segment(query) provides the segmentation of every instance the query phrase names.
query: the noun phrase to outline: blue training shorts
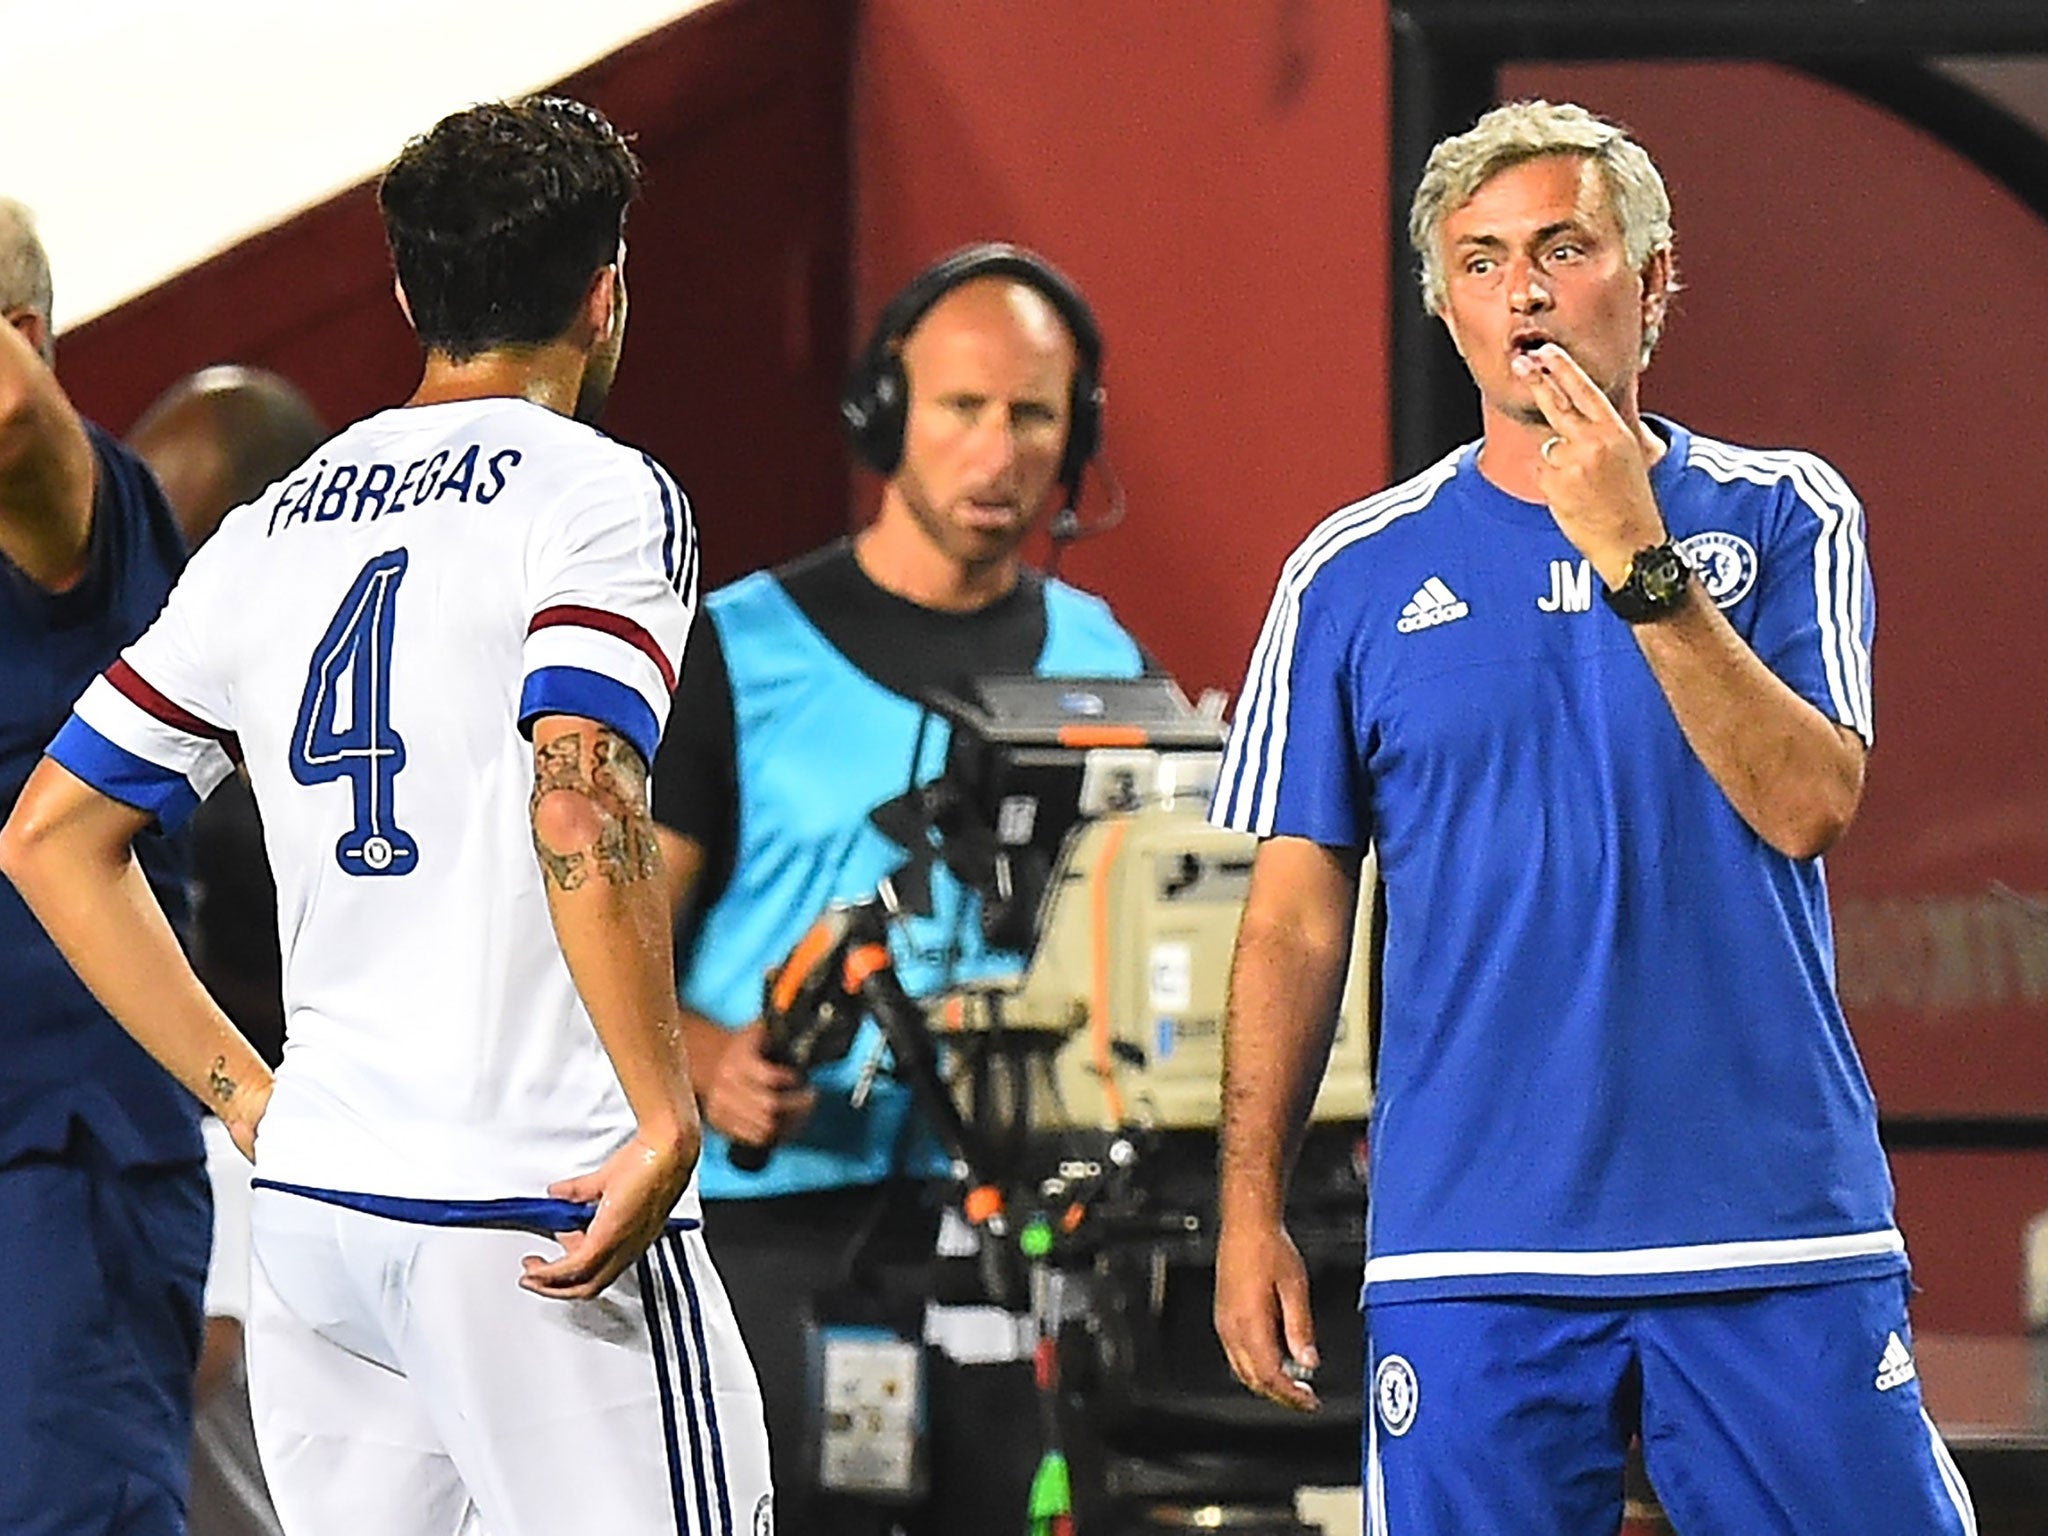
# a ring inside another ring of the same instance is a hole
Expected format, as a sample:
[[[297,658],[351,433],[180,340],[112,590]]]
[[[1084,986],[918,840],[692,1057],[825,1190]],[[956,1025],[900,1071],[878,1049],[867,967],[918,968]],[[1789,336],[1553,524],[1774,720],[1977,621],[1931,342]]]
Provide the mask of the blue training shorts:
[[[63,1155],[35,1154],[0,1166],[0,1226],[19,1262],[0,1319],[0,1530],[11,1536],[182,1536],[190,1455],[192,1378],[203,1328],[203,1289],[211,1236],[211,1199],[203,1164],[117,1169],[88,1134],[79,1132]]]
[[[1368,1389],[1363,1478],[1368,1536],[1575,1536],[1616,1531],[1623,1515],[1623,1459],[1631,1436],[1640,1433],[1649,1476],[1674,1527],[1686,1536],[1972,1536],[1977,1528],[1963,1480],[1924,1409],[1912,1358],[1904,1276],[1781,1289],[1616,1302],[1532,1298],[1409,1302],[1367,1307]]]

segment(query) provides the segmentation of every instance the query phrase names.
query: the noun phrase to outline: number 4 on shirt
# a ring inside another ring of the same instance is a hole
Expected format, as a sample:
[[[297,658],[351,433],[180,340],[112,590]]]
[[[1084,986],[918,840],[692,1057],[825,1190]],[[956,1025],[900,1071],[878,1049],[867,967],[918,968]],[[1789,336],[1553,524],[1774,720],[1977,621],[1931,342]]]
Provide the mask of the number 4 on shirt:
[[[354,823],[336,843],[336,859],[345,873],[358,876],[403,875],[417,867],[417,844],[395,821],[394,782],[405,765],[405,744],[391,724],[389,702],[396,596],[407,567],[408,553],[402,548],[372,558],[358,574],[313,652],[289,754],[294,779],[308,786],[346,778],[353,789]]]

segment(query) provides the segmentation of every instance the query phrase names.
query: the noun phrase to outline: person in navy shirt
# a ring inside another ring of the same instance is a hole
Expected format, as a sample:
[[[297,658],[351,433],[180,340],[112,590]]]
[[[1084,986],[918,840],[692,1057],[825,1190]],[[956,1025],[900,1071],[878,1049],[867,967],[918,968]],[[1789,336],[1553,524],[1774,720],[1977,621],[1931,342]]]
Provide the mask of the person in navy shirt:
[[[1855,817],[1873,728],[1870,654],[1875,618],[1859,502],[1833,467],[1810,453],[1737,448],[1640,411],[1639,386],[1676,286],[1670,206],[1654,164],[1622,130],[1575,107],[1523,101],[1497,109],[1434,150],[1410,213],[1427,306],[1444,322],[1479,390],[1484,435],[1415,478],[1327,517],[1286,564],[1234,719],[1212,817],[1261,838],[1236,955],[1227,1041],[1216,1328],[1239,1379],[1276,1402],[1312,1409],[1315,1353],[1304,1272],[1280,1216],[1290,1157],[1328,1049],[1364,847],[1376,850],[1387,914],[1364,1290],[1369,1356],[1363,1482],[1369,1531],[1540,1536],[1617,1528],[1631,1436],[1678,1530],[1811,1535],[1974,1531],[1967,1491],[1921,1404],[1906,1313],[1907,1267],[1871,1097],[1837,998],[1822,858]]]
[[[199,1350],[211,1211],[195,1104],[94,1001],[9,883],[0,882],[0,1050],[0,1222],[19,1251],[30,1255],[0,1316],[0,1531],[170,1533],[184,1530],[193,1371]],[[75,410],[53,373],[50,266],[24,207],[0,200],[0,576],[0,820],[82,690],[154,617],[184,562],[184,546],[171,512],[141,461]],[[139,864],[175,926],[186,919],[183,860],[161,836],[145,835],[136,845]]]

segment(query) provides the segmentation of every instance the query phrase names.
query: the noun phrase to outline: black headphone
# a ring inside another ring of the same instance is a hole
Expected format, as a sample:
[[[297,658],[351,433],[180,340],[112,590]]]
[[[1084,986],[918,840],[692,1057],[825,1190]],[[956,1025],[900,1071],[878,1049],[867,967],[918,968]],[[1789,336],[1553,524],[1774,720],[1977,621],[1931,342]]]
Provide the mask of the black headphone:
[[[842,395],[840,411],[855,455],[880,475],[891,476],[902,462],[910,389],[901,358],[902,344],[924,315],[953,289],[985,275],[1011,277],[1040,293],[1059,314],[1075,342],[1077,359],[1070,397],[1068,435],[1059,471],[1069,513],[1079,498],[1082,477],[1100,445],[1105,394],[1099,383],[1104,346],[1092,308],[1071,281],[1041,256],[1008,243],[987,242],[967,246],[933,263],[909,282],[882,310],[870,339],[856,359]]]

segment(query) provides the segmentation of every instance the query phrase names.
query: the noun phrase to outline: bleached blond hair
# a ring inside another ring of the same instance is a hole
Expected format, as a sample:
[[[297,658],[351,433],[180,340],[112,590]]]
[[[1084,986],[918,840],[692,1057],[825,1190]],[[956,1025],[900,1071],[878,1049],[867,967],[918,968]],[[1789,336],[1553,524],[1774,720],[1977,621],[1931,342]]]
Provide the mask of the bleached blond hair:
[[[1555,155],[1577,156],[1600,168],[1631,268],[1639,273],[1657,252],[1674,252],[1671,204],[1662,178],[1647,152],[1620,127],[1574,104],[1526,99],[1487,111],[1469,130],[1438,142],[1430,156],[1410,207],[1409,239],[1421,262],[1422,301],[1430,314],[1441,313],[1448,299],[1440,238],[1445,221],[1497,174],[1528,161]],[[1642,360],[1646,363],[1661,330],[1661,314],[1646,324]],[[1665,292],[1677,292],[1675,264]]]

